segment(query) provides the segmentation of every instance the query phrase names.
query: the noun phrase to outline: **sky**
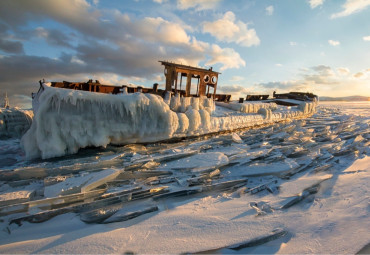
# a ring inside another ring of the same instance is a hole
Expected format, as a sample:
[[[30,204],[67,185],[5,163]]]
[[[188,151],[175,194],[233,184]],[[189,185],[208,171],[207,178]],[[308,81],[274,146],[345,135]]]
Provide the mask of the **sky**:
[[[12,106],[30,107],[31,93],[38,90],[38,81],[43,78],[47,81],[84,81],[96,79],[105,84],[132,84],[150,87],[157,82],[164,88],[163,66],[157,61],[162,60],[213,69],[220,72],[217,92],[232,94],[234,99],[249,94],[270,94],[274,91],[280,92],[297,91],[312,92],[320,96],[333,96],[338,97],[356,95],[370,96],[370,0],[124,0],[0,0],[0,94],[7,92]]]

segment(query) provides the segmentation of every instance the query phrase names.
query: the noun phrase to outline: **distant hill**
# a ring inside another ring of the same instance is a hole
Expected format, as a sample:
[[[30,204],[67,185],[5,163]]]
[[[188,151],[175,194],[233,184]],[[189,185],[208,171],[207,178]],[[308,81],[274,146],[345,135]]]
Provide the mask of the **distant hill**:
[[[370,101],[370,97],[360,96],[349,96],[347,97],[319,97],[319,100],[322,101]]]

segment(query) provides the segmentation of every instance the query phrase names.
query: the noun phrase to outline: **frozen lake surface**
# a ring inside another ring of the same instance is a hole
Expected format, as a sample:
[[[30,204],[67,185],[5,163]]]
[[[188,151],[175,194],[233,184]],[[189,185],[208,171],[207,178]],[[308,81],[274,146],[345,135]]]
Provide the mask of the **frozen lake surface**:
[[[309,253],[354,254],[370,243],[370,147],[370,102],[321,102],[316,113],[310,118],[282,123],[259,128],[183,140],[176,143],[134,144],[121,147],[91,148],[81,150],[75,155],[45,160],[26,161],[18,139],[0,141],[0,253],[122,253],[126,252],[160,254],[208,252],[224,254],[243,253]]]

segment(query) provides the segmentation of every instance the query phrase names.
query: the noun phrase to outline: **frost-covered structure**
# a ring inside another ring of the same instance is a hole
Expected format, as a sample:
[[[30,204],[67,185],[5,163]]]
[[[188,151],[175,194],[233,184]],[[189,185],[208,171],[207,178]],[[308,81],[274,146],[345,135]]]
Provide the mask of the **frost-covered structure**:
[[[42,92],[37,95],[37,102],[34,106],[35,116],[31,127],[21,140],[21,144],[28,158],[49,158],[75,153],[81,148],[92,146],[105,146],[109,144],[119,144],[153,142],[179,137],[195,136],[223,131],[229,131],[259,125],[268,124],[293,118],[301,118],[312,114],[315,110],[317,102],[303,102],[297,107],[282,107],[275,104],[257,103],[246,103],[241,104],[233,103],[228,104],[222,103],[216,106],[212,98],[202,97],[182,97],[178,94],[172,97],[170,93],[165,99],[157,95],[145,93],[119,94],[115,95],[50,87],[44,83]]]
[[[33,112],[30,110],[21,110],[17,108],[0,108],[0,139],[7,138],[20,138],[30,127],[32,122]]]

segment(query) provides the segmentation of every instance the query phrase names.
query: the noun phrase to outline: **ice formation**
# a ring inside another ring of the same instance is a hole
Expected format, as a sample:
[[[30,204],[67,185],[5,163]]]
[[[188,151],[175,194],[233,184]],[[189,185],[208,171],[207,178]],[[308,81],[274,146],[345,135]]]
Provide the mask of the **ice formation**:
[[[228,103],[218,102],[217,104],[224,107],[237,111],[239,111],[245,113],[256,113],[261,109],[268,109],[275,110],[278,108],[277,107],[276,103],[267,103],[250,101],[248,102],[240,103],[236,102],[232,102]]]
[[[84,174],[80,176],[76,177],[67,178],[62,181],[52,185],[46,186],[44,190],[44,197],[56,197],[62,195],[67,195],[76,193],[87,192],[101,185],[106,183],[107,181],[115,179],[120,173],[120,171],[113,169],[105,169],[105,170],[98,172],[88,174]]]
[[[76,153],[78,149],[90,146],[105,146],[110,143],[125,143],[148,142],[170,138],[177,129],[179,121],[176,113],[170,110],[169,106],[159,96],[141,93],[114,95],[59,89],[46,86],[39,99],[39,105],[32,126],[22,138],[21,142],[28,158],[38,157],[47,158]]]
[[[33,116],[33,112],[28,110],[21,110],[17,108],[12,108],[8,109],[4,108],[0,108],[0,138],[9,138],[14,137],[19,138],[28,130],[31,125]]]
[[[285,107],[279,107],[274,103],[245,102],[241,104],[233,102],[229,104],[219,102],[217,108],[213,100],[205,97],[182,97],[178,95],[172,96],[168,92],[164,99],[156,95],[139,93],[114,95],[70,90],[50,87],[44,83],[44,91],[36,96],[38,102],[35,106],[35,117],[32,126],[22,139],[22,145],[28,158],[49,158],[75,153],[81,148],[92,146],[105,146],[109,144],[120,144],[150,142],[160,141],[176,137],[194,136],[223,131],[227,131],[259,125],[268,124],[291,118],[300,118],[312,114],[315,110],[317,102],[302,102],[300,106],[289,109]]]

